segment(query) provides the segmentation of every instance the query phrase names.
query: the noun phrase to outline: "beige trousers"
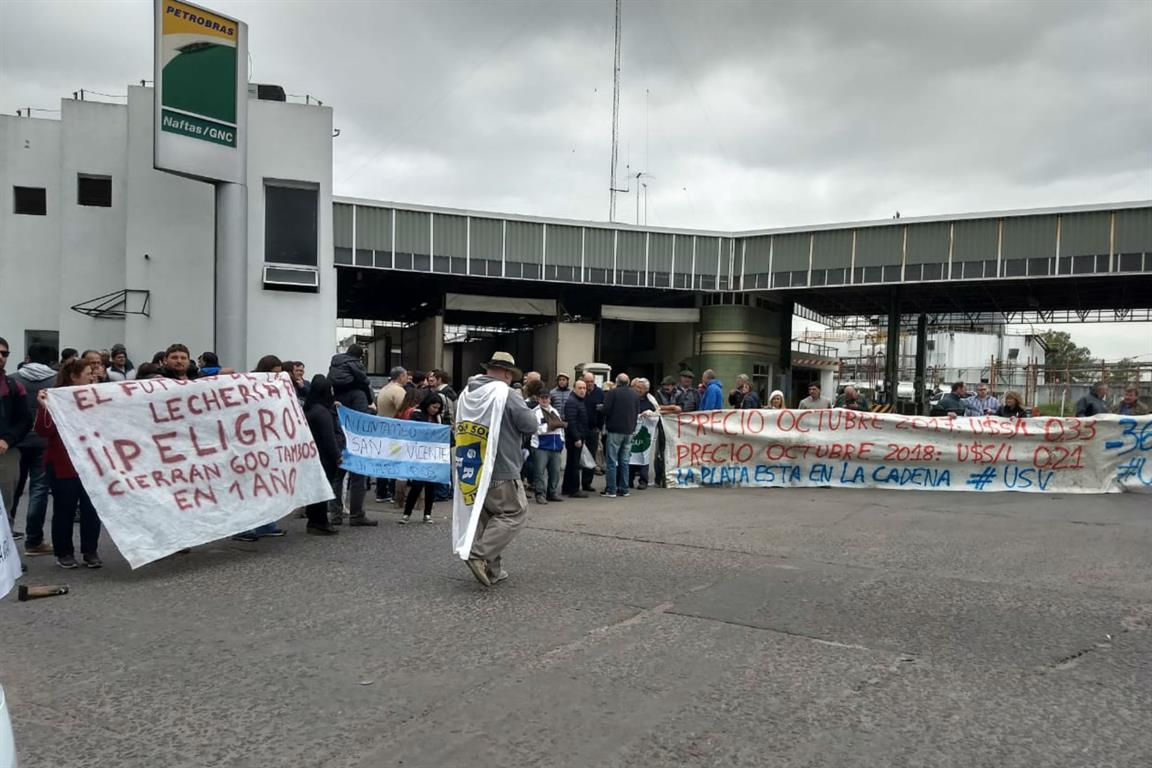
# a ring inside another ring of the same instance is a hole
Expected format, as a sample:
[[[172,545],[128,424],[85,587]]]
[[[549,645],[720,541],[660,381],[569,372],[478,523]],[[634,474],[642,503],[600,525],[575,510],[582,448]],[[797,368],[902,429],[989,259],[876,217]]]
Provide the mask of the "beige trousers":
[[[523,483],[519,478],[514,480],[493,480],[490,485],[479,520],[471,553],[473,558],[479,558],[489,562],[499,561],[503,551],[514,538],[526,520],[528,505]]]

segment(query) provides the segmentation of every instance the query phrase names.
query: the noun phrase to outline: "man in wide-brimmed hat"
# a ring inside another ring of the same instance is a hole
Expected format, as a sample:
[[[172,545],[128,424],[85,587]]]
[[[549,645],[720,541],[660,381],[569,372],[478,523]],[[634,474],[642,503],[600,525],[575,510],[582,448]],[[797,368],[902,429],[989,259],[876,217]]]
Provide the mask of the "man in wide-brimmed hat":
[[[502,566],[502,553],[524,524],[529,509],[521,473],[524,460],[522,449],[524,438],[536,433],[539,422],[522,397],[511,395],[506,400],[487,493],[485,497],[470,555],[466,562],[476,579],[486,586],[505,580],[509,576]],[[523,375],[511,354],[497,351],[485,365],[486,373],[472,378],[460,398],[464,403],[482,388],[497,381],[509,386]]]

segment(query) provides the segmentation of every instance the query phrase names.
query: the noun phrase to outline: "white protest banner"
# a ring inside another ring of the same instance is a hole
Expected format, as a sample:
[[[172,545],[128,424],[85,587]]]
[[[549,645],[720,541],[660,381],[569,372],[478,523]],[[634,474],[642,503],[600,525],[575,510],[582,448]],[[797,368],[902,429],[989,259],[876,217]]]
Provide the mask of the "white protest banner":
[[[0,599],[8,594],[22,574],[22,567],[17,547],[13,538],[7,512],[2,499],[0,499]]]
[[[455,432],[456,444],[454,454],[456,481],[453,500],[453,550],[463,561],[469,558],[484,501],[491,481],[491,471],[498,443],[504,409],[511,389],[506,383],[495,381],[462,393],[457,401]]]
[[[147,379],[47,390],[47,408],[102,522],[133,569],[189,546],[216,540],[279,519],[295,508],[332,498],[332,492],[288,374],[257,373],[218,376],[188,382],[166,379]]]
[[[651,463],[655,444],[655,437],[659,420],[659,416],[655,414],[638,416],[630,447],[629,465],[647,466]]]
[[[969,491],[1015,491],[1061,493],[1152,492],[1152,416],[1132,417],[1108,415],[1091,418],[1036,418],[1020,419],[910,416],[840,410],[785,410],[706,411],[664,415],[666,476],[669,487],[732,486],[775,487],[842,487]]]

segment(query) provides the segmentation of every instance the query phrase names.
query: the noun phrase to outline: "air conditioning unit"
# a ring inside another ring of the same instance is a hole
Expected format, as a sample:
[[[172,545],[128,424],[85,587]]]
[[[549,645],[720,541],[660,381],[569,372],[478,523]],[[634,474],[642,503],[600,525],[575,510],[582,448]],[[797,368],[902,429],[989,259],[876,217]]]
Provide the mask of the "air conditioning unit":
[[[287,98],[286,92],[282,86],[271,84],[262,84],[250,83],[248,86],[249,97],[261,100],[286,102]]]
[[[319,292],[319,270],[315,267],[308,267],[284,265],[269,265],[263,267],[263,288],[270,290],[276,290],[302,292]]]

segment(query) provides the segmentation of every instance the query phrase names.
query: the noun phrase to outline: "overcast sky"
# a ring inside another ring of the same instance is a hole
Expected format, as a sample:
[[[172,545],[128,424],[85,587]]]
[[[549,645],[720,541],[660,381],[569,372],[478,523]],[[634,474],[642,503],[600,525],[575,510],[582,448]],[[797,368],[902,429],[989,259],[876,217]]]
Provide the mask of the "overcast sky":
[[[645,2],[624,0],[619,185],[627,185],[625,166],[648,173],[648,223],[670,226],[740,229],[965,211],[1152,199],[1152,2],[980,2]],[[614,6],[612,0],[521,2],[252,2],[217,0],[207,5],[249,22],[253,81],[282,84],[290,94],[313,94],[335,109],[334,184],[336,194],[603,221],[608,215]],[[81,88],[123,95],[126,83],[152,78],[152,3],[0,0],[0,111],[59,107],[59,98]],[[1124,354],[1130,344],[1112,342],[1117,332],[1077,328],[1100,354]],[[618,219],[635,220],[635,196],[618,197]],[[1151,327],[1138,353],[1152,357]]]

